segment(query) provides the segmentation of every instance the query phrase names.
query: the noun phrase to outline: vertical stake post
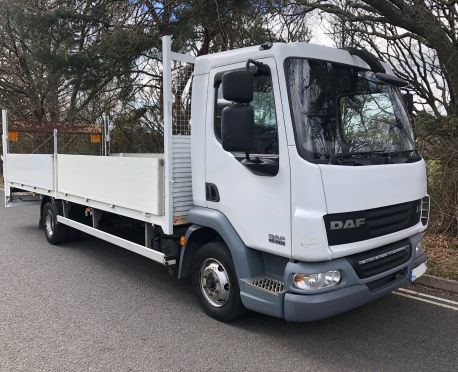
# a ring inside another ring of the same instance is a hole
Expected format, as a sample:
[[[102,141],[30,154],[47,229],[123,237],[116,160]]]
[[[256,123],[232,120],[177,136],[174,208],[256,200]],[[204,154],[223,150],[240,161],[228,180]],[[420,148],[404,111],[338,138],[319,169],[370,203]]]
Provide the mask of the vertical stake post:
[[[104,146],[104,155],[109,157],[110,153],[110,143],[111,139],[110,132],[110,125],[111,121],[110,116],[107,112],[104,117],[104,130],[103,138]]]
[[[102,134],[101,149],[101,156],[105,156],[105,130],[106,114],[104,113],[102,113],[102,131],[101,136]]]
[[[53,176],[54,180],[53,184],[54,190],[54,196],[57,200],[58,196],[58,133],[57,129],[53,129],[53,142],[54,140],[53,147]]]
[[[106,114],[104,115],[103,126],[103,142],[104,148],[103,153],[104,151],[104,156],[107,156],[107,130],[108,114]]]
[[[10,194],[10,188],[8,187],[7,174],[7,165],[8,143],[8,119],[7,110],[2,110],[2,144],[3,154],[2,158],[3,162],[3,168],[4,190],[4,199],[5,207],[7,207],[9,202]]]
[[[171,36],[162,36],[162,54],[163,76],[163,123],[164,127],[163,131],[164,135],[164,164],[165,182],[164,186],[165,196],[165,202],[164,209],[166,221],[164,228],[164,234],[173,234],[173,207],[172,188],[173,184],[172,161],[172,88],[171,57]]]

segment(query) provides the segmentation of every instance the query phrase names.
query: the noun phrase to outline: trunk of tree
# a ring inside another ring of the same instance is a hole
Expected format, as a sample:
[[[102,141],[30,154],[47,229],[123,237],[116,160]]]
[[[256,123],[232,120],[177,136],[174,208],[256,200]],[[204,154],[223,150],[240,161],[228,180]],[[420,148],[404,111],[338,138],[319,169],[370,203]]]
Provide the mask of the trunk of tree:
[[[441,64],[445,69],[445,74],[449,83],[450,99],[449,107],[447,107],[448,114],[454,115],[458,114],[458,104],[457,100],[458,90],[458,48],[450,38],[444,26],[438,18],[426,5],[422,0],[417,1],[414,6],[404,1],[372,0],[362,0],[376,10],[382,15],[387,18],[387,22],[399,27],[403,28],[424,39],[427,46],[435,50]]]

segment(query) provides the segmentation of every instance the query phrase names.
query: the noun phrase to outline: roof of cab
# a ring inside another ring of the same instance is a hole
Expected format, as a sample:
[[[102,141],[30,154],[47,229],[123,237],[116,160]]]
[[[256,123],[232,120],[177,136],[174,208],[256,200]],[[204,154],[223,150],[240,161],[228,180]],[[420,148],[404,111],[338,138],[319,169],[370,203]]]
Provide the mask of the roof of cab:
[[[316,59],[356,66],[362,68],[369,69],[369,66],[360,58],[356,56],[352,56],[348,51],[340,49],[304,42],[296,42],[292,43],[274,43],[270,49],[261,49],[259,45],[237,49],[196,57],[194,73],[196,75],[209,73],[210,69],[226,65],[245,62],[249,59],[259,59],[269,57],[274,57],[278,64],[283,64],[284,60],[289,57],[294,57]],[[387,72],[392,70],[388,66]]]

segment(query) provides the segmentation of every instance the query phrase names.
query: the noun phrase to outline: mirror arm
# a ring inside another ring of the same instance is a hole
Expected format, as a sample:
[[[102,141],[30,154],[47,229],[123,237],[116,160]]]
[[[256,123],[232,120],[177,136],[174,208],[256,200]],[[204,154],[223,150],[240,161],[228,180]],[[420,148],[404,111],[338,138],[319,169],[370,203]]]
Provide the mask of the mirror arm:
[[[257,157],[255,161],[251,161],[245,160],[241,161],[242,164],[255,174],[261,176],[276,176],[279,170],[279,163],[261,159]]]
[[[247,63],[246,64],[246,70],[250,71],[250,64],[252,64],[256,66],[256,71],[253,73],[257,74],[259,71],[264,72],[268,72],[270,71],[269,66],[261,62],[253,60],[254,59],[248,59]]]

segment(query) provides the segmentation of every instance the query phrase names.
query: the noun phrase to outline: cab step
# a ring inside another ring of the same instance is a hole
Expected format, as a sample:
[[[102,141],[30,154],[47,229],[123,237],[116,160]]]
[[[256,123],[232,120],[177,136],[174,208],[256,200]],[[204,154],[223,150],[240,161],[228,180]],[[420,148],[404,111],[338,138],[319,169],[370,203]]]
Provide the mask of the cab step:
[[[283,281],[278,280],[266,277],[262,277],[260,278],[256,278],[245,281],[252,286],[256,287],[263,290],[274,294],[278,294],[284,291],[284,285]]]

